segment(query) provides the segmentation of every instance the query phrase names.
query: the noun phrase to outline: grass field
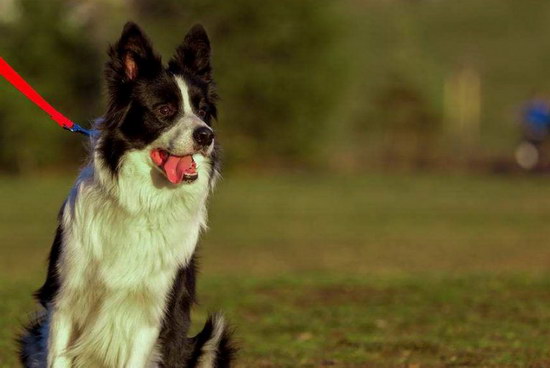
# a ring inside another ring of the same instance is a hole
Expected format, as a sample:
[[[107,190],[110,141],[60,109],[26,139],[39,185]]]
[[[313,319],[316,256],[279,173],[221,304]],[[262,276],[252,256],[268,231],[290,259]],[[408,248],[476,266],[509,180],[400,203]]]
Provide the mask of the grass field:
[[[233,176],[228,174],[212,199],[210,229],[201,242],[202,271],[199,281],[200,306],[195,310],[196,328],[203,323],[207,310],[224,310],[235,326],[241,350],[238,367],[549,367],[550,363],[550,190],[549,177],[519,176],[446,176],[437,174],[346,176]],[[29,295],[44,278],[46,256],[55,224],[56,213],[71,183],[71,178],[21,179],[2,178],[0,184],[0,367],[17,367],[11,337],[35,307]]]

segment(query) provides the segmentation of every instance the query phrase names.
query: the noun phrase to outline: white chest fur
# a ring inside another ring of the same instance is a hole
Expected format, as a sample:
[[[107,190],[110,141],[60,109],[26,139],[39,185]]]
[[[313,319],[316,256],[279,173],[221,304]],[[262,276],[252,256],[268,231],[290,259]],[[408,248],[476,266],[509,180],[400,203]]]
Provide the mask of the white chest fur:
[[[65,353],[75,367],[90,365],[116,367],[128,366],[138,354],[150,354],[158,335],[165,303],[178,268],[187,264],[193,255],[199,234],[206,221],[206,200],[209,189],[210,163],[200,155],[195,156],[199,178],[194,183],[171,186],[145,162],[144,152],[136,151],[126,155],[124,164],[116,181],[99,166],[83,170],[64,208],[63,221],[63,248],[59,265],[61,288],[55,301],[55,310],[68,314],[66,321],[70,321],[66,335],[70,336]]]

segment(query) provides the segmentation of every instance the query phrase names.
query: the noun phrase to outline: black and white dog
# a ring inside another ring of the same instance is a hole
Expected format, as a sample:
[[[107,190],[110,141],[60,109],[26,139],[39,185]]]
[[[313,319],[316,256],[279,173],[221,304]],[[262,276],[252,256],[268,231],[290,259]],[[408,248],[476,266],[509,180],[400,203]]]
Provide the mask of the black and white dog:
[[[20,358],[25,367],[56,368],[229,367],[233,351],[223,317],[216,315],[210,317],[202,331],[192,339],[187,337],[195,294],[195,250],[199,234],[206,224],[206,201],[218,175],[217,147],[211,123],[216,117],[216,95],[210,61],[210,42],[202,26],[196,25],[187,34],[166,69],[146,36],[135,23],[127,23],[117,43],[110,48],[106,72],[109,93],[108,110],[96,127],[97,132],[92,139],[89,164],[83,169],[60,212],[58,229],[51,251],[46,282],[35,295],[44,308],[43,314],[27,328],[20,340]]]

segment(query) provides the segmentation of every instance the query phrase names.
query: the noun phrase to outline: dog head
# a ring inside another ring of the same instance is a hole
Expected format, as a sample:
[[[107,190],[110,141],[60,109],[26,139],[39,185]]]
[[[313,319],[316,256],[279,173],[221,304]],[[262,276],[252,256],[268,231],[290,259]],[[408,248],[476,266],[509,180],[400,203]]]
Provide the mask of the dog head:
[[[107,168],[116,176],[129,153],[138,151],[145,165],[149,165],[154,175],[161,175],[164,180],[174,185],[196,181],[200,172],[196,167],[207,160],[210,164],[215,154],[215,140],[212,122],[216,117],[216,98],[210,60],[210,43],[203,26],[196,25],[190,29],[166,68],[155,52],[148,38],[136,24],[130,22],[126,24],[118,41],[109,50],[110,58],[106,65],[106,76],[109,96],[108,109],[103,121],[99,126],[100,132],[96,149]]]

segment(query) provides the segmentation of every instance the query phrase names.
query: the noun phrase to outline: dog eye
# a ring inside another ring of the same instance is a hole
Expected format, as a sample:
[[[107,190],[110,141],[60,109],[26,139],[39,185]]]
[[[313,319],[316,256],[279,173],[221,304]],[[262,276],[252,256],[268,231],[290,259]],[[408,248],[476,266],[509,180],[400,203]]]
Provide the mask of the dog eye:
[[[169,104],[164,104],[166,105],[161,105],[161,106],[157,108],[157,112],[163,117],[168,117],[172,116],[175,112],[175,109],[173,105]]]
[[[198,112],[199,117],[204,118],[207,114],[207,112],[205,108],[201,108]]]

